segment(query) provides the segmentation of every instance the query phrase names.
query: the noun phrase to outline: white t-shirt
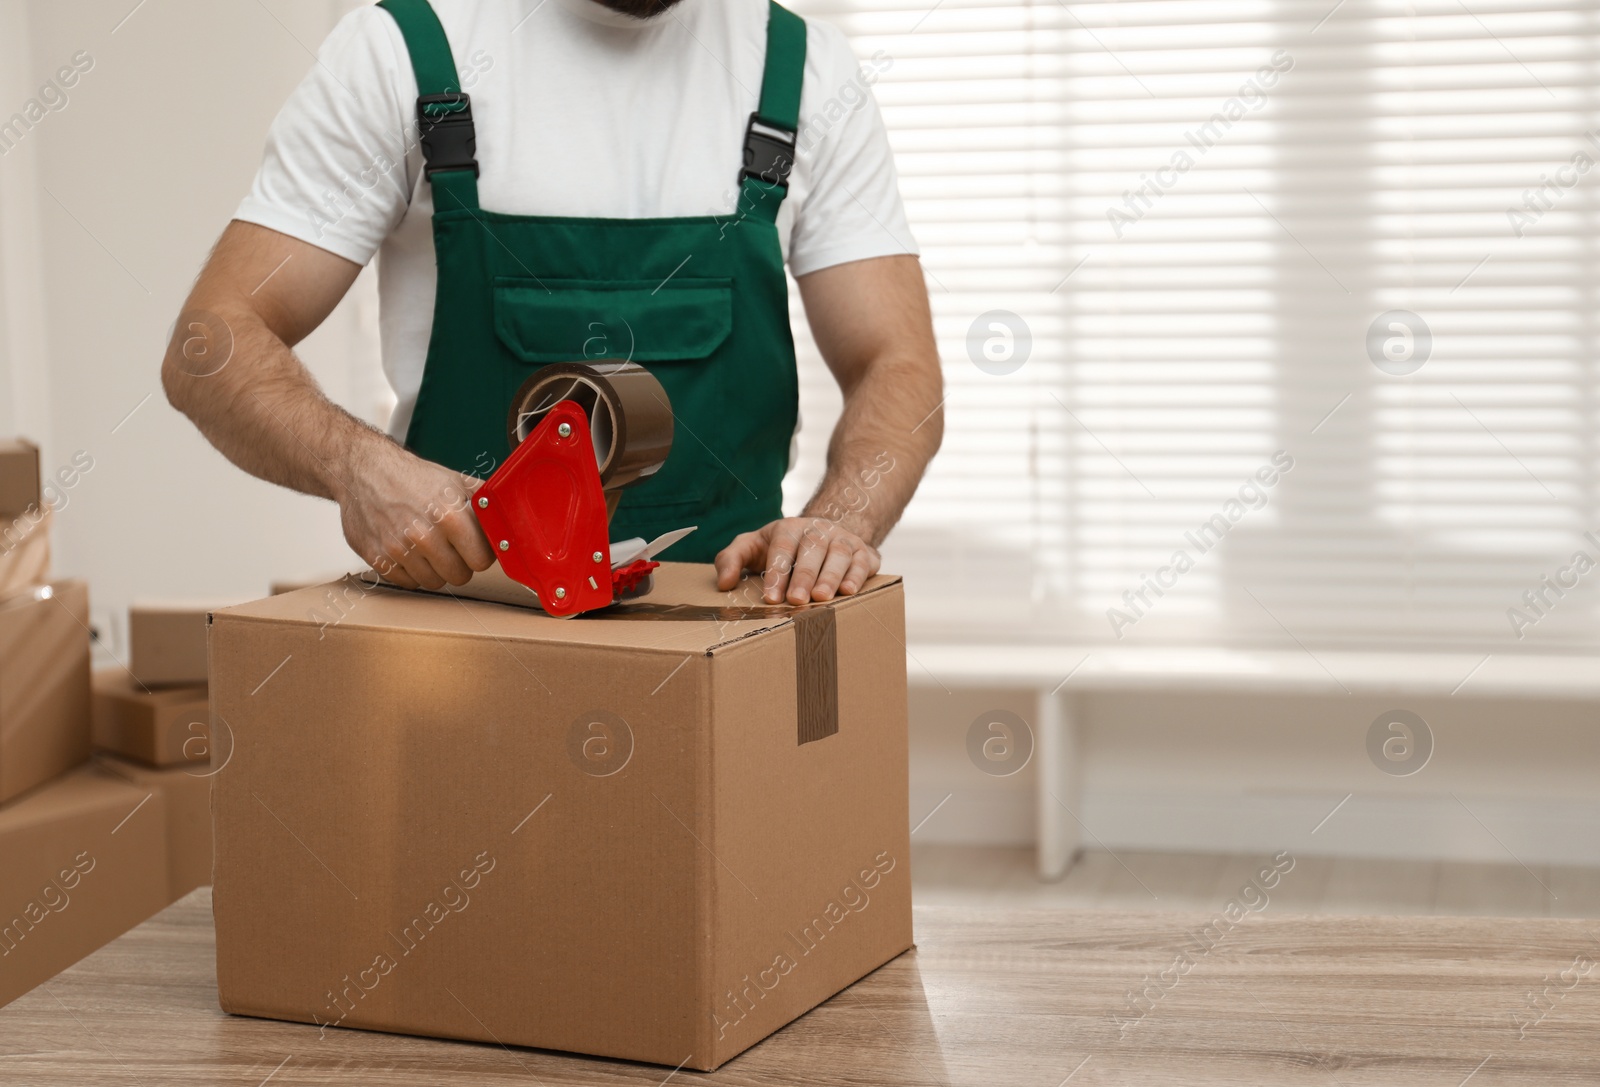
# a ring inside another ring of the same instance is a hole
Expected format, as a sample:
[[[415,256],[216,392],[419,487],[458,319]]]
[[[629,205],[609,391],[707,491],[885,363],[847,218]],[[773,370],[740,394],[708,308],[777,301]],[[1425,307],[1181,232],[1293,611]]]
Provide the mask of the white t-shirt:
[[[767,0],[687,0],[646,22],[620,15],[591,0],[433,0],[473,107],[481,207],[502,213],[587,217],[690,217],[734,212],[746,122],[758,101],[765,61]],[[260,171],[235,215],[363,264],[379,253],[380,322],[384,367],[398,399],[390,433],[404,437],[420,386],[434,310],[436,275],[430,220],[433,199],[414,138],[417,86],[403,36],[387,11],[367,6],[342,18],[272,126]],[[919,252],[907,227],[887,138],[869,87],[893,62],[883,53],[860,65],[840,32],[827,24],[808,21],[799,147],[777,223],[791,273],[798,276],[848,261]]]

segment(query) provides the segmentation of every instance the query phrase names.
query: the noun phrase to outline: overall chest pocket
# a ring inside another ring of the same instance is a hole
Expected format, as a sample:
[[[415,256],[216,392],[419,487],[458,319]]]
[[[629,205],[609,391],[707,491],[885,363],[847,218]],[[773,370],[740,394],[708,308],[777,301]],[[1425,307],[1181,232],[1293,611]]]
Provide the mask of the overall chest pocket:
[[[693,523],[738,485],[731,464],[739,459],[726,434],[738,366],[720,350],[731,336],[734,321],[732,279],[674,277],[666,281],[603,281],[501,277],[494,281],[495,333],[513,357],[534,367],[548,363],[621,358],[645,365],[663,385],[674,417],[674,442],[666,462],[655,475],[626,489],[621,509],[670,529]]]
[[[733,319],[732,279],[725,278],[672,278],[665,281],[604,281],[500,277],[494,281],[494,318],[496,335],[516,359],[531,364],[613,358],[645,363],[691,362],[712,356],[731,335]]]

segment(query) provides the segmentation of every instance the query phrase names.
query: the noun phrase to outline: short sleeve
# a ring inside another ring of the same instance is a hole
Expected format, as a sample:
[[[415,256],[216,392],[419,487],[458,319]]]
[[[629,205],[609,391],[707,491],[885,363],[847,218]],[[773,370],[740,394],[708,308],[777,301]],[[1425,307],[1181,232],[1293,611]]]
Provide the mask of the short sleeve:
[[[234,217],[284,233],[365,266],[406,213],[420,159],[409,136],[416,85],[398,27],[386,11],[366,6],[343,17],[323,44],[313,65],[271,125],[260,170]]]
[[[920,252],[907,224],[888,136],[871,88],[894,62],[885,52],[859,63],[842,33],[827,23],[808,21],[808,61],[802,100],[796,171],[805,166],[805,190],[795,214],[789,249],[790,270],[797,276],[849,261]]]

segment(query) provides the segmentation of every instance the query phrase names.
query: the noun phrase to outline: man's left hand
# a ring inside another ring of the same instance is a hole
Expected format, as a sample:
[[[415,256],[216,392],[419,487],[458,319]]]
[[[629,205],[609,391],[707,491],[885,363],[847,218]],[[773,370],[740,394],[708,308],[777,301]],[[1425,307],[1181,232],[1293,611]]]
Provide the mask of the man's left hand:
[[[859,536],[839,523],[820,518],[803,516],[776,520],[755,531],[739,534],[714,558],[719,590],[734,589],[745,569],[763,574],[763,598],[766,603],[797,605],[830,600],[836,595],[853,595],[880,568],[879,552]]]

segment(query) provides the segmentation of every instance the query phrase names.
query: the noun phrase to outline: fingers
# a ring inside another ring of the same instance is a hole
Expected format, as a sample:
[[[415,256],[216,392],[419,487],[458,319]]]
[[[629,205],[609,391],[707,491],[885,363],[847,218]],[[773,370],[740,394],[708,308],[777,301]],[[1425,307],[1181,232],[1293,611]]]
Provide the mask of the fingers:
[[[855,550],[849,568],[839,584],[839,595],[852,595],[859,591],[867,579],[877,572],[880,566],[881,558],[877,550],[865,544]]]
[[[858,544],[850,535],[839,535],[829,543],[826,557],[811,589],[811,600],[824,601],[831,599],[839,588],[843,577],[850,568],[857,552]]]
[[[798,519],[785,519],[768,526],[770,537],[765,559],[763,593],[765,603],[776,604],[784,601],[786,590],[791,589],[791,572],[795,566],[798,552],[801,546],[805,522]]]
[[[714,559],[718,589],[724,591],[732,590],[738,583],[745,569],[761,569],[761,563],[765,550],[766,528],[758,531],[739,534]]]
[[[822,568],[831,550],[834,534],[838,531],[836,527],[825,522],[813,520],[805,524],[786,595],[787,602],[793,605],[805,604],[812,600],[812,592]]]
[[[431,590],[441,589],[446,581],[435,569],[427,556],[422,553],[409,539],[405,543],[392,543],[385,552],[388,558],[407,574],[415,583],[415,587]]]
[[[403,588],[415,590],[419,585],[396,563],[382,556],[370,562],[370,567],[387,582]]]
[[[466,507],[449,511],[441,521],[439,527],[447,544],[468,570],[468,579],[471,572],[488,570],[495,562],[495,555],[477,519]],[[452,581],[452,584],[464,584],[466,580]]]
[[[419,534],[408,534],[403,538],[392,537],[380,547],[371,548],[378,553],[368,563],[387,581],[402,588],[438,590],[446,584],[446,578],[441,575],[424,549],[426,545],[437,554],[439,545],[428,541]],[[455,572],[462,577],[462,584],[470,574],[457,557],[456,564],[460,569]],[[451,569],[449,563],[441,557],[441,562],[447,570]]]
[[[440,578],[454,586],[464,585],[471,580],[473,571],[463,559],[444,532],[437,528],[430,531],[419,541],[417,549]]]
[[[739,535],[715,559],[719,590],[733,589],[743,569],[760,569],[763,574],[763,599],[765,603],[798,605],[829,600],[838,594],[853,595],[878,568],[879,556],[873,548],[835,523],[819,518],[788,518],[773,522],[756,532]]]

